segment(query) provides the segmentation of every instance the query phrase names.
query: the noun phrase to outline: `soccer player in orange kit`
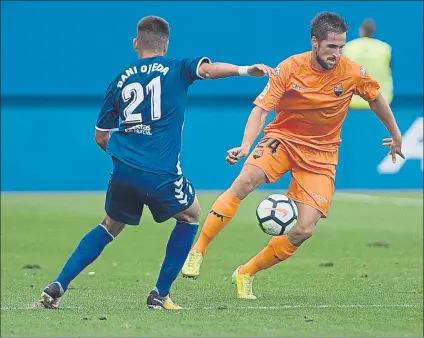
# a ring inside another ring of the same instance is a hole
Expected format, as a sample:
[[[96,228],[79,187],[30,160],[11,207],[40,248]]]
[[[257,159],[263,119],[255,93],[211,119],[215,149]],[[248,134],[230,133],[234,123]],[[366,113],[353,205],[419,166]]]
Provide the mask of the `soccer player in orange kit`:
[[[233,282],[237,285],[238,298],[257,299],[252,290],[252,284],[255,274],[291,257],[302,243],[310,238],[318,221],[327,216],[334,190],[335,170],[338,160],[341,127],[345,119],[352,96],[357,94],[369,102],[370,107],[391,133],[391,138],[383,139],[383,146],[388,146],[394,163],[397,154],[404,158],[401,148],[402,137],[391,109],[379,92],[379,84],[367,74],[362,66],[341,55],[342,49],[346,42],[346,34],[348,27],[343,18],[333,13],[326,12],[316,15],[311,24],[311,35],[312,51],[292,56],[280,63],[277,69],[277,75],[271,77],[263,92],[254,101],[255,106],[249,117],[241,146],[228,150],[226,161],[233,166],[242,158],[248,155],[252,144],[263,129],[267,116],[271,111],[276,110],[276,118],[264,129],[264,136],[245,162],[241,172],[230,188],[215,201],[202,229],[200,236],[191,251],[182,270],[182,274],[186,277],[197,278],[207,248],[215,237],[235,215],[242,200],[251,192],[262,184],[275,182],[289,171],[292,177],[287,196],[296,202],[298,210],[298,221],[294,229],[286,235],[273,237],[264,249],[244,265],[238,267],[233,274]]]

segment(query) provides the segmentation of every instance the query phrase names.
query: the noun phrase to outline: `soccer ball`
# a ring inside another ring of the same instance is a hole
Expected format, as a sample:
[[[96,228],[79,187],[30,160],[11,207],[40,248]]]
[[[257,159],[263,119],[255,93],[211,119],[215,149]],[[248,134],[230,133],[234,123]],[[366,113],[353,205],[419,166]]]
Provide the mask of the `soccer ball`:
[[[267,234],[273,236],[278,236],[286,234],[292,230],[297,223],[298,215],[298,211],[295,203],[285,195],[279,194],[272,194],[266,198],[258,205],[256,213],[260,228]]]

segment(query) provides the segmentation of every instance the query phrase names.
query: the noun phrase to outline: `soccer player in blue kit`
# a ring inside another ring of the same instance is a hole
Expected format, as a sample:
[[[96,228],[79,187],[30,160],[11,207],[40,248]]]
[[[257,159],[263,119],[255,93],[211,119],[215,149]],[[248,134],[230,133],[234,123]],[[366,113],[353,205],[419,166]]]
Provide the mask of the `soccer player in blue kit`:
[[[176,218],[176,224],[169,238],[164,259],[156,285],[147,298],[147,306],[152,309],[178,310],[182,308],[173,303],[169,295],[171,286],[178,275],[187,257],[198,229],[200,214],[200,208],[193,186],[182,173],[179,161],[188,87],[197,79],[213,79],[244,75],[258,76],[272,75],[274,70],[264,65],[238,66],[222,63],[213,63],[206,57],[175,59],[165,57],[169,41],[169,24],[160,17],[149,16],[144,18],[138,23],[137,36],[133,41],[133,45],[138,54],[139,59],[130,65],[113,80],[106,92],[96,126],[95,139],[99,146],[110,155],[113,161],[113,168],[106,195],[105,208],[106,214],[102,222],[84,236],[56,279],[43,290],[40,302],[43,307],[57,309],[60,299],[67,289],[70,282],[100,255],[103,250],[124,228],[126,224],[139,225],[144,205],[148,206],[156,222],[160,223],[172,218]]]

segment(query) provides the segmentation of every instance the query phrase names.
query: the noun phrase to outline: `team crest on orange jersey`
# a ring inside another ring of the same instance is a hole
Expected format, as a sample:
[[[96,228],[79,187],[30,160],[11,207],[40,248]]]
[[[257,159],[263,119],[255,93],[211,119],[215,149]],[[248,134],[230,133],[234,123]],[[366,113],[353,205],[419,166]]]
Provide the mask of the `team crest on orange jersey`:
[[[341,82],[337,84],[334,88],[334,92],[337,97],[341,95],[343,92],[343,87]]]
[[[256,149],[254,153],[253,154],[253,158],[256,159],[257,159],[263,156],[263,149]]]

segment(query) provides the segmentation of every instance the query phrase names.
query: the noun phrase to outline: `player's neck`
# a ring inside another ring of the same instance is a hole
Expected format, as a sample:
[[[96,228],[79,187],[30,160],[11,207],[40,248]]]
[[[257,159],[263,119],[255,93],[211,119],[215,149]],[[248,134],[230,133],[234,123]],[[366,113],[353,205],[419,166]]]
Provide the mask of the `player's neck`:
[[[313,68],[311,69],[320,73],[330,72],[334,70],[336,67],[331,68],[333,69],[327,69],[321,66],[318,61],[315,54],[312,51],[310,61],[310,67]]]
[[[313,54],[315,53],[312,53],[310,62],[313,69],[321,72],[326,71],[326,69],[321,66],[316,59],[315,55]]]
[[[139,59],[148,58],[150,58],[158,56],[162,56],[164,55],[155,51],[141,51],[137,53],[139,54],[138,55]]]

